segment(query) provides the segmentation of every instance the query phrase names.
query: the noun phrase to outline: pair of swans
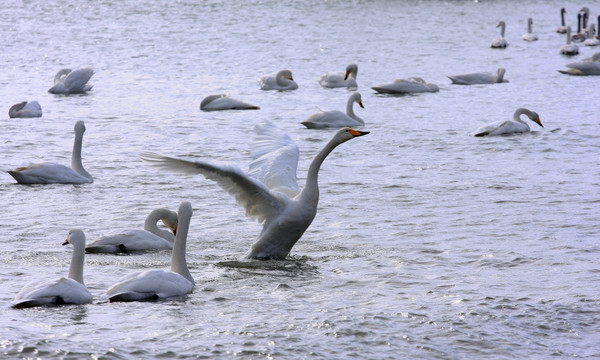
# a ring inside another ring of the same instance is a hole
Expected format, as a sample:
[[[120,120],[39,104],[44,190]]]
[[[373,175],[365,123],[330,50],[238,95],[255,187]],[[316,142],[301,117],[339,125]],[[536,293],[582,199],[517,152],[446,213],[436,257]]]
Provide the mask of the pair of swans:
[[[346,109],[346,113],[337,110],[320,112],[309,116],[302,124],[308,128],[313,129],[335,128],[350,127],[361,127],[365,125],[364,121],[355,114],[353,108],[353,104],[356,103],[363,109],[362,98],[360,93],[356,92],[351,94],[347,102]]]
[[[290,70],[281,70],[275,74],[263,75],[259,80],[260,90],[294,90],[298,89],[298,84],[294,81],[292,73]]]
[[[72,154],[71,167],[53,163],[34,164],[24,167],[23,166],[7,172],[20,184],[77,184],[92,183],[94,178],[85,170],[82,164],[81,153],[83,135],[86,129],[84,121],[77,121],[74,127],[75,137]]]
[[[370,133],[349,128],[340,129],[314,158],[309,167],[304,188],[300,190],[297,182],[296,173],[299,155],[298,147],[289,136],[268,121],[255,127],[256,135],[251,151],[252,159],[247,174],[234,165],[215,164],[205,161],[191,161],[159,155],[154,153],[143,153],[140,158],[164,169],[180,171],[192,174],[202,174],[208,179],[214,181],[223,189],[236,198],[237,202],[245,209],[247,217],[263,223],[263,228],[258,237],[244,256],[249,259],[285,259],[293,247],[313,221],[316,214],[319,197],[318,174],[323,161],[337,146],[347,141]]]
[[[66,69],[62,69],[55,74],[54,84],[48,91],[49,93],[56,94],[75,94],[84,93],[92,89],[93,85],[88,84],[88,82],[94,74],[94,71],[90,68],[75,69],[77,70]]]
[[[152,211],[147,217],[144,224],[144,229],[133,229],[124,231],[120,233],[105,236],[89,244],[86,248],[86,252],[91,253],[126,253],[134,251],[159,250],[168,250],[172,249],[178,227],[178,217],[177,213],[165,208],[159,208]],[[170,231],[160,229],[156,226],[158,221],[162,221],[163,223]]]
[[[327,73],[321,76],[319,80],[319,84],[323,87],[328,88],[340,88],[338,87],[356,88],[358,87],[356,79],[357,77],[358,68],[357,64],[352,63],[347,66],[345,72],[335,72]]]
[[[419,77],[411,77],[407,79],[398,79],[391,83],[382,84],[372,87],[372,89],[380,93],[391,94],[405,94],[412,93],[435,92],[439,91],[439,88],[436,84],[428,83],[423,79]]]
[[[42,117],[42,109],[38,101],[24,101],[14,105],[10,108],[8,113],[10,118],[25,118]]]
[[[506,70],[503,68],[499,68],[496,75],[491,74],[482,72],[473,73],[458,75],[448,76],[453,84],[463,85],[486,84],[490,84],[508,82],[504,77]]]
[[[493,40],[491,46],[493,48],[505,48],[508,46],[508,42],[504,39],[505,33],[506,25],[504,21],[500,21],[497,25],[496,27],[500,27],[501,29],[501,37]]]
[[[203,99],[200,105],[200,109],[204,111],[236,110],[249,110],[260,109],[260,107],[232,98],[224,94],[218,94],[214,95],[209,95]]]
[[[560,54],[570,56],[579,54],[579,50],[578,46],[572,43],[571,40],[572,39],[571,34],[571,27],[567,25],[566,36],[566,44],[561,46],[560,51],[559,49]]]
[[[538,39],[537,35],[532,32],[532,27],[533,21],[531,17],[529,17],[527,23],[527,33],[526,33],[522,36],[523,40],[528,41],[534,41],[538,40]]]
[[[530,128],[527,123],[520,119],[520,115],[526,115],[531,120],[543,128],[539,115],[535,112],[524,108],[519,108],[514,112],[513,119],[509,120],[492,123],[481,127],[469,134],[476,137],[487,136],[504,135],[509,134],[531,132]]]

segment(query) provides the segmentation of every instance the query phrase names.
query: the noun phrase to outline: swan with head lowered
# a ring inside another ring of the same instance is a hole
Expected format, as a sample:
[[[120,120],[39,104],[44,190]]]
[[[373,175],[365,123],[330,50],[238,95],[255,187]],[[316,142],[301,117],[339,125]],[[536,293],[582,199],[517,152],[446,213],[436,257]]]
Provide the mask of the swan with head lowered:
[[[9,118],[25,118],[42,117],[42,110],[39,102],[34,100],[29,102],[25,101],[14,105],[9,109]]]
[[[75,184],[92,183],[94,178],[84,169],[81,159],[81,152],[83,135],[86,129],[83,121],[77,121],[74,128],[75,132],[75,137],[72,155],[71,167],[53,163],[48,163],[34,164],[24,167],[20,167],[13,170],[7,172],[16,179],[19,184]]]
[[[501,29],[501,37],[493,40],[491,46],[493,48],[505,48],[508,46],[508,42],[505,39],[505,33],[506,25],[504,21],[500,21],[497,25],[496,27],[500,27]]]
[[[398,79],[391,83],[378,85],[371,88],[379,93],[392,94],[407,94],[412,93],[435,92],[439,91],[439,87],[435,84],[430,83],[426,83],[425,80],[419,77],[411,77],[407,79]]]
[[[486,84],[490,84],[508,82],[504,77],[506,70],[503,68],[499,68],[496,75],[488,73],[481,72],[449,76],[448,77],[452,82],[453,84],[464,85]]]
[[[327,73],[321,76],[319,80],[319,84],[323,87],[328,88],[340,88],[338,87],[356,88],[358,87],[356,79],[357,77],[358,68],[357,64],[353,64],[348,65],[345,72],[333,72]]]
[[[68,69],[63,69],[57,72],[54,79],[54,85],[48,91],[49,93],[58,94],[77,94],[84,93],[92,89],[93,85],[88,84],[88,82],[94,74],[94,71],[90,68],[83,68],[74,70]]]
[[[538,40],[538,39],[537,35],[532,32],[532,27],[533,21],[531,17],[529,17],[527,23],[527,33],[526,33],[522,36],[523,40],[528,41],[534,41]]]
[[[249,174],[232,165],[219,165],[203,161],[190,161],[168,157],[152,153],[145,153],[141,155],[143,159],[165,169],[183,171],[193,174],[202,174],[208,179],[214,181],[226,191],[235,197],[237,201],[246,211],[246,216],[264,224],[258,237],[244,257],[251,259],[284,259],[312,222],[316,214],[319,197],[318,174],[323,161],[337,146],[347,141],[370,133],[347,128],[337,131],[333,137],[314,158],[309,167],[304,188],[300,191],[296,176],[299,153],[298,147],[289,137],[270,122],[265,122],[254,128],[257,133],[251,151],[253,160],[250,164]]]
[[[310,115],[302,124],[308,128],[315,129],[333,128],[352,127],[360,127],[364,126],[364,121],[356,115],[353,110],[353,104],[357,103],[361,108],[365,108],[362,103],[361,93],[356,92],[351,94],[347,102],[346,109],[346,113],[337,110],[321,112]]]
[[[509,120],[492,123],[481,127],[469,134],[472,136],[478,137],[485,136],[504,135],[509,134],[531,132],[529,125],[519,118],[522,115],[526,115],[531,120],[543,128],[539,115],[535,112],[524,108],[518,108],[513,115],[513,120]]]
[[[178,210],[179,226],[175,240],[172,255],[170,270],[153,269],[134,273],[127,275],[120,279],[106,291],[105,297],[112,301],[131,301],[154,300],[163,299],[171,297],[185,295],[191,292],[195,284],[194,280],[189,271],[186,260],[186,245],[189,226],[193,212],[191,204],[184,200],[180,205]]]
[[[82,230],[76,229],[72,229],[63,245],[72,244],[73,250],[69,273],[67,278],[63,277],[55,280],[33,282],[25,286],[16,296],[13,303],[13,307],[18,308],[22,308],[46,305],[81,304],[87,304],[92,302],[92,296],[86,287],[83,280],[83,273],[85,250],[85,236]]]
[[[259,80],[260,90],[294,90],[298,89],[298,84],[294,81],[292,73],[290,70],[281,70],[275,74],[263,75]]]
[[[178,225],[178,216],[175,212],[165,208],[159,208],[152,211],[147,217],[144,224],[144,229],[133,229],[124,231],[120,233],[105,236],[89,244],[86,248],[86,252],[91,253],[126,253],[134,251],[161,250],[172,250]],[[160,219],[165,224],[170,231],[159,229],[156,224]]]
[[[236,110],[251,110],[260,109],[260,107],[232,98],[224,94],[218,94],[214,95],[210,95],[204,98],[200,105],[200,109],[204,111]]]

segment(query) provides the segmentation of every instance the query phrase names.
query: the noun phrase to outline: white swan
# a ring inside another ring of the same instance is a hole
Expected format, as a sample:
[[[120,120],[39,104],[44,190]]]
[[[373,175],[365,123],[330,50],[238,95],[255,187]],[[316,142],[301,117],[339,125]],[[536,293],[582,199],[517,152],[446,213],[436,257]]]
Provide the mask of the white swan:
[[[84,93],[92,89],[93,85],[88,84],[89,79],[94,75],[94,71],[90,68],[84,68],[75,70],[67,69],[63,69],[57,72],[54,79],[54,85],[48,91],[49,93],[58,94],[69,94]]]
[[[570,63],[566,65],[568,69],[566,70],[557,70],[561,73],[571,75],[600,75],[600,62],[594,61],[584,61],[580,62]]]
[[[19,184],[75,184],[92,183],[94,178],[84,169],[81,159],[81,152],[83,135],[86,129],[84,122],[80,120],[76,122],[74,129],[75,131],[75,137],[72,155],[71,168],[63,165],[51,163],[34,164],[24,167],[20,167],[13,170],[7,172],[16,179]]]
[[[565,7],[561,8],[561,25],[556,29],[557,33],[561,33],[562,34],[566,33],[567,29],[565,23],[564,15],[566,12]]]
[[[38,101],[33,100],[29,102],[25,101],[14,105],[9,109],[9,118],[23,118],[42,117],[42,109]]]
[[[178,212],[179,225],[173,249],[171,263],[171,270],[154,269],[130,274],[120,279],[106,291],[105,296],[111,301],[129,301],[152,300],[162,299],[175,296],[181,296],[190,293],[194,286],[195,282],[188,269],[186,259],[186,245],[189,226],[193,211],[190,203],[184,200],[180,205]]]
[[[504,21],[500,21],[497,25],[496,27],[500,27],[501,29],[501,37],[493,40],[491,46],[493,48],[505,48],[509,45],[508,44],[504,37],[505,33],[506,25]]]
[[[568,55],[570,56],[579,54],[579,50],[577,45],[571,43],[571,27],[567,25],[566,40],[566,44],[560,47],[560,54],[564,55]]]
[[[86,287],[83,280],[83,273],[85,250],[85,236],[82,230],[76,229],[72,229],[63,245],[72,244],[73,250],[68,278],[62,277],[58,279],[49,281],[38,281],[27,284],[16,296],[13,303],[13,307],[22,308],[45,305],[80,304],[87,304],[92,302],[92,296]]]
[[[600,45],[600,39],[595,38],[595,24],[591,23],[588,27],[588,38],[584,40],[583,45],[586,46],[596,46]]]
[[[538,36],[532,32],[532,27],[533,21],[531,17],[529,17],[527,23],[527,33],[526,33],[522,36],[523,40],[528,41],[534,41],[538,40]]]
[[[259,82],[261,90],[293,90],[298,89],[298,84],[294,81],[291,70],[282,70],[275,74],[264,75],[260,78]]]
[[[419,77],[411,77],[407,79],[398,79],[391,83],[382,84],[372,87],[372,89],[380,93],[398,94],[411,93],[435,92],[439,91],[439,87],[435,84],[430,83],[426,83],[425,80]]]
[[[296,174],[299,153],[297,145],[286,134],[282,132],[272,123],[266,122],[256,128],[257,134],[251,151],[253,158],[248,175],[234,165],[217,165],[202,161],[189,161],[148,153],[141,154],[141,158],[165,169],[184,171],[194,174],[203,174],[206,178],[214,181],[229,193],[235,197],[237,201],[246,211],[246,216],[257,220],[263,224],[263,228],[257,239],[246,254],[244,258],[267,259],[284,259],[309,226],[316,215],[319,198],[318,175],[320,167],[327,156],[339,145],[352,139],[369,133],[348,128],[340,129],[314,158],[309,167],[304,188],[300,191],[297,183]]]
[[[351,88],[358,88],[356,77],[357,79],[358,65],[353,63],[348,65],[345,72],[335,72],[327,73],[321,76],[319,80],[319,84],[323,87],[330,88],[346,87]]]
[[[214,95],[209,95],[203,99],[200,105],[200,109],[204,111],[234,110],[246,110],[261,109],[258,106],[250,104],[244,102],[230,97],[224,94],[218,94]]]
[[[333,128],[352,127],[360,127],[364,126],[364,122],[362,119],[355,115],[353,108],[353,104],[356,103],[362,108],[364,108],[362,101],[361,94],[357,92],[350,94],[346,107],[346,113],[337,110],[321,112],[310,115],[302,124],[308,128],[315,129]]]
[[[172,249],[178,225],[178,218],[177,213],[165,208],[160,208],[152,211],[147,217],[144,224],[144,230],[138,229],[127,230],[121,233],[105,236],[89,244],[86,248],[86,252],[91,253],[125,253],[133,251]],[[171,232],[157,228],[157,223],[160,219],[171,231]]]
[[[499,68],[496,75],[491,74],[482,72],[465,74],[459,75],[448,76],[453,84],[463,85],[486,84],[492,84],[496,83],[509,82],[504,77],[506,70],[503,68]]]
[[[528,124],[521,120],[520,116],[524,114],[525,115],[534,122],[543,127],[539,115],[535,112],[522,107],[514,111],[513,120],[509,120],[497,122],[483,126],[469,134],[476,137],[486,136],[503,135],[508,134],[530,132]]]

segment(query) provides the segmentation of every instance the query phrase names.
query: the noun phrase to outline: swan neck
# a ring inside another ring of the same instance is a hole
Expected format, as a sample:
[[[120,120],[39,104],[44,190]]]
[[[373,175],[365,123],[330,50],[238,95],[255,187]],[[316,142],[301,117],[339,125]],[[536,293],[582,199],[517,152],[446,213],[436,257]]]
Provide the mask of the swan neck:
[[[354,97],[350,97],[347,103],[346,110],[346,114],[350,117],[364,125],[364,121],[355,114],[353,109],[354,101],[355,103]]]
[[[85,252],[85,246],[78,246],[74,245],[68,277],[84,285],[83,276],[83,272]]]
[[[168,210],[164,209],[156,209],[149,214],[146,219],[144,225],[144,230],[145,230],[169,241],[174,241],[171,233],[165,230],[159,229],[157,225],[158,221],[167,215]]]
[[[528,110],[523,108],[520,108],[515,111],[513,118],[514,121],[528,125],[519,117],[524,114],[528,116],[529,117],[531,117],[531,111]]]
[[[532,21],[530,18],[528,21],[528,33],[532,33]]]
[[[505,34],[505,25],[503,22],[501,25],[501,37],[504,38]]]
[[[180,210],[179,215],[179,220],[177,233],[172,251],[171,270],[172,271],[181,275],[190,281],[194,284],[194,280],[189,271],[186,260],[186,244],[190,221],[192,213],[191,214],[191,207],[187,213],[184,216]]]
[[[82,164],[82,160],[81,155],[83,135],[84,131],[80,130],[76,132],[73,148],[71,166],[73,170],[74,170],[81,175],[91,180],[91,175],[85,170]]]
[[[311,163],[308,170],[307,176],[306,183],[300,195],[305,201],[310,201],[317,205],[319,198],[318,175],[321,166],[325,159],[340,143],[333,137],[314,158]]]
[[[562,11],[561,12],[561,25],[564,26],[565,26],[565,22],[564,13],[566,12]]]

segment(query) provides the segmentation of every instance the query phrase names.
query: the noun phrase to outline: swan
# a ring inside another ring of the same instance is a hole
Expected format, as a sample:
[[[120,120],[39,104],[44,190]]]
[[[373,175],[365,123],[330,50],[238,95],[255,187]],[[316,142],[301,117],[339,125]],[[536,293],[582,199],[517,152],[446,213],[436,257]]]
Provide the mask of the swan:
[[[538,40],[538,39],[537,35],[532,32],[532,27],[533,21],[531,17],[529,17],[527,23],[527,33],[526,33],[522,36],[523,40],[528,41],[534,41]]]
[[[450,76],[448,76],[453,84],[463,85],[486,84],[490,84],[508,82],[504,77],[506,70],[503,68],[499,68],[496,75],[481,72]]]
[[[39,102],[34,100],[29,102],[25,101],[14,105],[9,109],[9,118],[23,118],[42,117],[42,110]]]
[[[84,93],[92,89],[93,85],[88,84],[89,79],[94,75],[94,71],[90,68],[83,68],[74,70],[68,69],[63,69],[57,72],[54,79],[54,85],[48,91],[49,93],[58,94],[69,94]]]
[[[315,129],[331,128],[354,127],[360,127],[364,126],[364,121],[356,115],[353,110],[353,104],[356,103],[362,108],[364,108],[362,101],[361,94],[357,92],[350,94],[346,107],[346,113],[337,110],[321,112],[310,115],[302,124],[308,128]]]
[[[319,80],[319,84],[323,87],[328,88],[336,88],[341,87],[356,88],[358,87],[356,79],[358,70],[358,65],[353,63],[348,65],[345,72],[335,72],[327,73],[321,76]]]
[[[600,75],[600,62],[594,61],[584,61],[580,62],[570,63],[566,65],[568,69],[566,70],[557,70],[561,73],[571,75]]]
[[[143,230],[137,229],[127,230],[117,234],[105,236],[89,244],[86,248],[86,252],[91,253],[124,253],[134,251],[172,249],[178,224],[178,218],[177,213],[165,208],[159,208],[152,211],[146,218]],[[157,223],[160,219],[171,231],[162,230],[157,227]]]
[[[316,215],[319,198],[318,175],[320,167],[327,156],[339,145],[349,140],[370,133],[349,128],[340,129],[313,159],[309,167],[304,188],[300,190],[296,177],[296,172],[299,154],[297,145],[271,122],[265,122],[255,127],[257,133],[251,151],[253,159],[250,165],[248,175],[234,165],[218,165],[203,161],[196,162],[173,158],[151,153],[142,153],[141,158],[165,169],[184,171],[194,174],[203,174],[206,178],[215,182],[236,198],[237,202],[246,210],[246,216],[263,223],[263,228],[256,240],[244,256],[248,259],[285,259],[294,245],[298,241],[309,226]]]
[[[565,55],[575,55],[579,54],[578,46],[574,44],[571,43],[571,27],[567,25],[567,33],[566,31],[567,40],[565,45],[561,46],[560,50],[560,54]]]
[[[496,27],[500,27],[501,29],[501,37],[493,40],[491,46],[493,48],[505,48],[509,45],[508,44],[504,37],[505,35],[505,31],[506,25],[504,21],[500,21],[497,25]]]
[[[214,95],[209,95],[203,99],[200,105],[200,109],[204,111],[232,110],[246,110],[261,109],[258,106],[250,104],[244,102],[230,97],[224,94],[218,94]]]
[[[564,15],[566,12],[565,7],[561,8],[561,25],[556,29],[557,33],[559,33],[563,34],[567,31],[565,23]]]
[[[398,79],[391,83],[382,84],[372,87],[372,89],[380,93],[398,94],[411,93],[435,92],[439,91],[439,87],[437,85],[430,83],[426,83],[422,78],[418,77],[411,77],[407,79]]]
[[[13,303],[13,307],[18,308],[22,308],[46,305],[81,304],[87,304],[92,302],[92,296],[86,287],[83,280],[83,273],[85,250],[85,236],[82,230],[78,229],[71,229],[63,245],[72,244],[73,250],[68,277],[62,277],[58,279],[49,281],[38,281],[27,284],[16,296]]]
[[[298,89],[298,84],[294,81],[291,70],[282,70],[275,74],[264,75],[260,78],[259,82],[261,90],[293,90]]]
[[[83,135],[86,129],[84,122],[80,120],[76,122],[74,129],[75,131],[75,138],[73,148],[71,164],[71,168],[63,165],[51,163],[33,164],[25,167],[21,167],[7,172],[21,184],[75,184],[92,183],[94,178],[84,169],[81,159],[81,151]]]
[[[536,112],[523,108],[518,108],[514,113],[513,120],[509,120],[492,123],[481,127],[469,134],[476,137],[499,135],[518,133],[531,132],[528,124],[521,120],[520,116],[524,114],[530,119],[542,127],[543,127],[539,116]]]
[[[172,254],[171,265],[171,270],[153,269],[134,273],[127,275],[120,279],[106,291],[105,296],[111,301],[130,301],[153,300],[162,299],[175,296],[181,296],[190,293],[194,286],[195,282],[188,269],[186,259],[186,245],[189,226],[193,211],[190,202],[184,200],[180,205],[178,210],[179,226],[175,240]]]
[[[585,33],[582,28],[582,16],[580,12],[577,16],[578,20],[578,26],[577,33],[573,34],[570,38],[573,42],[582,42],[586,39],[587,35]],[[566,31],[569,31],[568,27]]]
[[[596,38],[595,39],[594,33],[595,35],[595,23],[594,25],[593,23],[589,25],[588,30],[588,37],[583,43],[584,46],[596,46],[600,44],[600,40]]]

